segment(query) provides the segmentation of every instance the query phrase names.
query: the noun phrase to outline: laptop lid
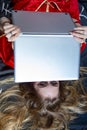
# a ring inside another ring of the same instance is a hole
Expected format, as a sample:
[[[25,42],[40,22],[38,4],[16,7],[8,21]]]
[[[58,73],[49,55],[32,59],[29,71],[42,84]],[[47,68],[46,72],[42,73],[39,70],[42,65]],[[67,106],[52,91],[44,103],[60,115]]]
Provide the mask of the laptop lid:
[[[36,12],[24,11],[14,11],[12,12],[13,20],[14,24],[16,24],[20,27],[23,34],[38,35],[45,35],[43,34],[47,35],[52,34],[50,35],[65,34],[69,34],[69,31],[73,30],[73,29],[75,26],[69,14],[67,13],[56,13],[56,12],[54,13],[50,12],[52,13],[42,12],[44,13],[40,12]]]
[[[35,32],[34,31],[36,30],[32,29],[36,26],[32,26],[32,24],[33,23],[29,23],[29,25],[33,31],[30,32],[30,30],[26,33],[23,32],[16,40],[14,46],[14,53],[15,59],[14,57],[15,63],[15,82],[26,82],[45,81],[50,81],[57,80],[61,81],[68,80],[76,80],[79,78],[79,74],[80,56],[80,44],[76,42],[74,38],[68,33],[62,33],[64,34],[59,33],[59,30],[57,24],[49,26],[56,29],[57,27],[56,33],[51,31],[46,30],[46,32],[44,29],[44,33],[39,27],[39,31]],[[72,19],[71,21],[71,26],[72,24]],[[44,14],[46,15],[47,14],[48,16],[48,13]],[[52,17],[53,19],[56,17]],[[24,22],[23,25],[21,27],[24,25],[25,26]],[[65,21],[64,24],[66,24]],[[31,13],[33,12],[28,12]],[[58,34],[57,32],[58,29]]]

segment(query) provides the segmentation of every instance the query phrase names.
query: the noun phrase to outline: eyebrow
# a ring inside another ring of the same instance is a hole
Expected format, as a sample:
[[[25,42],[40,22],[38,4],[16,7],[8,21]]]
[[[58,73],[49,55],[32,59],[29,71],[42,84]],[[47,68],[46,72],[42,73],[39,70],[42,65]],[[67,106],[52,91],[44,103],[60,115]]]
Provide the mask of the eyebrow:
[[[48,83],[49,82],[42,81],[41,83],[40,81],[37,85],[41,88],[47,87]],[[50,81],[50,83],[52,86],[57,87],[58,83],[57,81]]]
[[[49,82],[39,82],[38,85],[41,89],[42,88],[47,87],[48,83]]]
[[[55,81],[51,81],[50,84],[52,85],[56,85],[60,83],[56,81]]]

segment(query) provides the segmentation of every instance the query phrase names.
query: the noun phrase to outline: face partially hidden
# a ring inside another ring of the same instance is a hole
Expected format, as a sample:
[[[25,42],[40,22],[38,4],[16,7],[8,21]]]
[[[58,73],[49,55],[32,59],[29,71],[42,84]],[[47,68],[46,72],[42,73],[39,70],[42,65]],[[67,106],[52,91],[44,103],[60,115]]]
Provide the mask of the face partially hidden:
[[[55,100],[58,96],[59,98],[59,81],[55,81],[45,82],[41,81],[43,82],[36,82],[34,83],[34,87],[38,94],[40,95],[43,100],[48,99]]]

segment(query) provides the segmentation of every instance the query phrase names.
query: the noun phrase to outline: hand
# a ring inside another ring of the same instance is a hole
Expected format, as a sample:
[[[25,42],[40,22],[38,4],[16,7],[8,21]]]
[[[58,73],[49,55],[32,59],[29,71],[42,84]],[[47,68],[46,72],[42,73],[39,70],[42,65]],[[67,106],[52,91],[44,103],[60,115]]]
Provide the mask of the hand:
[[[82,26],[78,27],[74,28],[75,29],[71,32],[70,32],[77,41],[81,43],[85,42],[87,38],[87,26]]]
[[[20,32],[20,28],[19,28],[15,25],[9,23],[5,23],[3,27],[4,31],[4,33],[5,33],[7,38],[9,42],[14,42],[16,38],[17,37],[18,37],[21,31]]]

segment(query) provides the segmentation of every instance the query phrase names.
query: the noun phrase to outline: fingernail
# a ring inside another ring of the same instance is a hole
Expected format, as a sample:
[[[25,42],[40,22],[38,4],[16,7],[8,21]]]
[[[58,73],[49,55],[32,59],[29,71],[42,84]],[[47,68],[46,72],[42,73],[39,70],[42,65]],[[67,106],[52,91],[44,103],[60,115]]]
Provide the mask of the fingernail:
[[[77,30],[77,28],[74,28],[74,30]]]

